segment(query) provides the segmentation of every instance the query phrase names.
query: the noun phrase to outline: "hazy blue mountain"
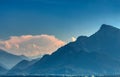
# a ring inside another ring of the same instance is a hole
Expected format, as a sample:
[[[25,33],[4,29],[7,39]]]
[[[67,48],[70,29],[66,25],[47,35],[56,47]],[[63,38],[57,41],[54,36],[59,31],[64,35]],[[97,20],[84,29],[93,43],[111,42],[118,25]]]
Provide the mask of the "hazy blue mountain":
[[[0,66],[6,69],[10,69],[8,67],[1,63],[0,62]]]
[[[11,54],[3,50],[0,50],[0,63],[4,65],[6,69],[7,68],[10,69],[11,68],[15,65],[21,61],[25,59],[28,59],[22,56],[19,56]]]
[[[15,65],[13,68],[8,71],[8,74],[18,74],[16,73],[20,74],[24,74],[26,71],[25,70],[29,68],[27,67],[29,67],[39,60],[41,60],[39,58],[37,59],[31,60],[33,61],[24,60]]]
[[[8,70],[7,66],[5,66],[5,65],[0,63],[0,75],[6,74]]]
[[[38,61],[32,65],[31,65],[25,69],[24,70],[23,74],[76,74],[84,75],[91,74],[111,74],[120,73],[120,60],[119,62],[120,55],[119,57],[120,51],[120,29],[113,27],[112,26],[103,24],[99,30],[95,33],[89,37],[85,36],[80,36],[75,42],[71,42],[64,46],[60,48],[55,52],[51,55],[46,55],[44,56]],[[17,74],[22,74],[19,72],[18,71]],[[28,62],[24,64],[24,65],[28,63]],[[12,73],[12,74],[16,74],[16,73]]]
[[[0,66],[0,75],[3,75],[7,73],[8,69],[4,68],[5,67]]]

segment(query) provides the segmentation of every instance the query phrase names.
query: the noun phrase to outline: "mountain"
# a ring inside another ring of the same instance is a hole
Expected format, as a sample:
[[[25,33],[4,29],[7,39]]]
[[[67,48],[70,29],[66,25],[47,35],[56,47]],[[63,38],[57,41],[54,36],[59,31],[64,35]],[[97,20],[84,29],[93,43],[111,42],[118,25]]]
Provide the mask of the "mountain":
[[[14,55],[9,53],[5,51],[0,49],[0,64],[4,65],[6,67],[4,68],[10,69],[15,65],[21,61],[27,58],[24,58],[26,57]]]
[[[4,65],[0,63],[0,75],[6,74],[8,70],[8,68]]]
[[[5,68],[1,66],[0,67],[0,75],[2,75],[6,74],[8,70]]]
[[[19,73],[20,74],[25,74],[23,73],[27,71],[23,71],[35,63],[40,59],[38,58],[39,59],[35,59],[31,61],[25,60],[22,61],[17,64],[11,69],[8,71],[8,74],[15,74]]]
[[[8,67],[1,63],[0,62],[0,67],[2,67],[6,69],[8,69]]]
[[[82,36],[78,37],[76,41],[75,42],[71,42],[64,46],[60,48],[55,52],[50,55],[46,55],[44,56],[38,61],[31,65],[22,71],[26,71],[22,73],[25,74],[35,74],[39,75],[57,74],[77,75],[85,75],[98,74],[103,75],[120,74],[120,60],[119,62],[120,55],[119,57],[120,51],[120,29],[114,27],[109,25],[103,24],[99,30],[95,33],[92,35],[88,37],[86,36]],[[22,74],[19,72],[18,71],[17,74]],[[12,74],[16,74],[16,73],[12,73]]]
[[[90,51],[92,51],[105,54],[110,56],[111,57],[112,57],[119,60],[120,56],[119,53],[120,55],[120,39],[119,41],[120,37],[120,29],[116,28],[112,26],[103,24],[99,30],[94,34],[84,41],[84,44],[82,44],[83,47]]]

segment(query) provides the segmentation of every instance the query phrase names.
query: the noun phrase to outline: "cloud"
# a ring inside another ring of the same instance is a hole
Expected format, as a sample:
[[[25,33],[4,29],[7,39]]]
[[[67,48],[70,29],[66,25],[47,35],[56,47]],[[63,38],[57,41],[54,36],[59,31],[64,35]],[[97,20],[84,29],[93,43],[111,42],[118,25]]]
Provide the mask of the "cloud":
[[[24,55],[29,57],[33,57],[45,54],[50,54],[52,53],[60,47],[64,45],[66,43],[58,39],[54,36],[50,35],[33,35],[35,36],[31,35],[23,35],[21,36],[12,36],[7,40],[1,40],[0,43],[0,49],[6,50],[7,52],[17,55]]]
[[[72,37],[72,40],[73,42],[77,40],[76,39],[75,37]]]

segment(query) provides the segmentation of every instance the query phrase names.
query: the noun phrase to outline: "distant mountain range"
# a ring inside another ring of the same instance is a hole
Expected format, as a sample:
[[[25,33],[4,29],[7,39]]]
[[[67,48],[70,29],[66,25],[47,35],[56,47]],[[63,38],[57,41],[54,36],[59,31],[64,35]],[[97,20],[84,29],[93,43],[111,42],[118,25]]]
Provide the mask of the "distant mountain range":
[[[12,73],[16,74],[20,74],[22,75],[26,72],[26,68],[27,69],[31,66],[36,62],[41,59],[38,59],[40,58],[36,59],[35,59],[31,61],[25,60],[22,61],[17,64],[11,69],[8,71],[8,74],[14,74]]]
[[[3,75],[7,73],[8,69],[5,68],[7,67],[2,64],[0,64],[0,75]]]
[[[55,52],[51,55],[44,56],[41,60],[34,64],[30,67],[28,73],[33,74],[111,74],[120,73],[120,60],[119,62],[120,56],[120,29],[114,27],[109,25],[103,24],[99,30],[95,33],[89,37],[83,36],[78,37],[78,39],[74,42],[72,42],[60,48]]]
[[[39,60],[28,61],[24,60],[20,62],[10,70],[7,73],[7,74],[12,75],[49,75],[53,74],[56,75],[90,75],[94,74],[101,75],[107,75],[120,74],[120,36],[120,29],[117,28],[109,25],[103,24],[97,32],[92,35],[88,37],[86,36],[79,36],[75,42],[71,42],[64,46],[60,48],[56,51],[50,55],[45,55]]]
[[[27,57],[23,56],[19,56],[11,54],[3,50],[0,50],[0,66],[2,63],[2,67],[7,68],[5,69],[10,69],[18,63],[23,60],[28,59]]]

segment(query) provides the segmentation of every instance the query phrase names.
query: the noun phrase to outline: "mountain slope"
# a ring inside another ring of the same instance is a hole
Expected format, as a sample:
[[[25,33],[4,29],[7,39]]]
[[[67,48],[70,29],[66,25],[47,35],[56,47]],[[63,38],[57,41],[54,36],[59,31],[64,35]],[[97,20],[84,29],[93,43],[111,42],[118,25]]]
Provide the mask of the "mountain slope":
[[[119,60],[120,56],[119,57],[120,51],[120,39],[119,41],[120,37],[120,29],[116,28],[112,26],[103,24],[99,30],[94,34],[86,39],[87,40],[82,41],[83,43],[82,42],[81,46],[86,49],[90,52],[96,52],[100,53],[105,54],[111,57]]]
[[[11,68],[15,65],[21,61],[25,59],[24,57],[11,54],[6,52],[7,51],[1,50],[0,51],[0,63],[6,66],[6,68],[10,69]]]
[[[8,70],[0,66],[0,75],[4,75],[7,71]]]
[[[52,54],[51,56],[47,56],[43,57],[40,61],[36,63],[30,68],[28,69],[30,70],[29,73],[32,74],[74,74],[72,75],[83,74],[85,75],[90,74],[106,74],[111,73],[113,74],[114,72],[118,72],[120,71],[119,66],[120,68],[120,62],[109,57],[107,55],[101,54],[94,52],[88,52],[84,50],[82,50],[78,52],[74,52],[74,51],[71,47],[67,46],[68,47],[62,47],[64,48],[57,51],[57,52]],[[65,52],[63,53],[61,53],[61,50]]]
[[[13,68],[8,71],[8,74],[18,74],[16,73],[20,74],[24,74],[26,72],[25,69],[26,69],[38,61],[40,59],[35,59],[31,61],[25,60],[24,60],[15,65]]]
[[[60,74],[70,74],[76,75],[99,74],[112,74],[119,73],[120,75],[120,60],[119,62],[120,55],[119,57],[120,51],[120,29],[113,27],[112,26],[103,24],[99,30],[94,34],[89,37],[83,36],[78,37],[78,38],[75,42],[71,42],[68,44],[58,49],[57,51],[50,55],[46,55],[37,62],[33,64],[33,65],[26,68],[24,74]],[[17,74],[21,74],[19,71]],[[17,73],[13,73],[11,74],[15,74]]]

